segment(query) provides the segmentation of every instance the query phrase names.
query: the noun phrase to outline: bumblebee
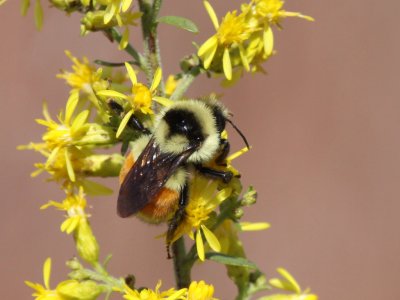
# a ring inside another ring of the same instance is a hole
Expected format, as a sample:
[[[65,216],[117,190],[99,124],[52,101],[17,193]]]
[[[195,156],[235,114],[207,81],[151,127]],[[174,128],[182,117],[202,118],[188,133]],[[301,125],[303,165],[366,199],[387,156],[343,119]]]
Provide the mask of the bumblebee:
[[[232,179],[232,172],[218,170],[207,167],[207,164],[213,161],[221,166],[229,153],[229,142],[225,139],[221,138],[221,134],[225,128],[226,122],[230,122],[228,110],[216,100],[205,101],[195,100],[185,100],[177,102],[162,111],[156,118],[154,130],[151,134],[145,134],[136,140],[126,158],[120,173],[120,187],[117,205],[117,214],[123,218],[135,215],[146,222],[153,223],[169,222],[167,234],[167,244],[170,244],[175,231],[185,216],[185,208],[188,202],[188,184],[191,174],[196,171],[208,177],[220,179],[227,183]],[[248,147],[246,139],[240,131],[232,124],[242,137]]]

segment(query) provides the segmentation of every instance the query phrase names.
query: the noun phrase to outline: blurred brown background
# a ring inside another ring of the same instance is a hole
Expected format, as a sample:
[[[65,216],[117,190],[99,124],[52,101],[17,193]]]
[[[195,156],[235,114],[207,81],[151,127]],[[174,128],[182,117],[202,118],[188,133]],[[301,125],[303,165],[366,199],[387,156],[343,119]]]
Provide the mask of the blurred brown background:
[[[297,278],[303,288],[309,286],[325,300],[350,299],[400,299],[400,249],[399,211],[400,147],[399,137],[400,125],[399,56],[400,50],[398,16],[400,1],[352,0],[324,1],[303,0],[286,2],[287,11],[300,11],[316,18],[315,24],[294,18],[284,21],[285,31],[275,33],[278,54],[265,65],[269,76],[247,76],[233,89],[223,90],[215,80],[200,79],[189,91],[190,95],[201,95],[214,91],[224,93],[224,101],[235,114],[235,122],[245,133],[254,148],[250,153],[236,161],[246,184],[253,184],[259,192],[259,203],[246,211],[246,220],[272,222],[272,228],[265,232],[243,234],[248,256],[272,277],[277,267],[284,266]],[[54,76],[62,68],[70,68],[71,64],[62,51],[69,48],[75,56],[121,61],[127,58],[100,34],[92,34],[85,38],[79,37],[79,16],[67,17],[57,10],[45,8],[45,23],[41,33],[34,29],[32,11],[24,18],[19,15],[19,0],[9,0],[0,10],[0,45],[1,149],[1,242],[0,246],[2,299],[30,299],[31,290],[23,284],[23,280],[42,282],[41,267],[46,257],[53,257],[52,287],[65,278],[67,270],[63,263],[76,253],[71,238],[58,230],[63,214],[54,210],[39,211],[40,205],[51,199],[62,199],[63,195],[54,185],[44,183],[44,176],[32,180],[29,175],[40,156],[34,153],[15,151],[17,145],[39,140],[43,129],[33,121],[41,115],[41,102],[45,99],[53,113],[64,107],[69,89]],[[171,262],[165,259],[165,248],[161,241],[153,239],[162,229],[131,220],[120,220],[115,213],[116,196],[91,199],[94,231],[100,243],[102,256],[113,253],[110,269],[114,275],[137,274],[138,284],[154,287],[158,279],[163,279],[165,288],[173,284]],[[163,15],[174,14],[189,17],[199,25],[201,32],[198,36],[173,28],[161,27],[161,43],[165,74],[177,71],[177,61],[184,55],[193,52],[191,40],[200,43],[213,32],[211,23],[200,1],[164,1]],[[196,267],[193,277],[215,284],[217,298],[232,299],[236,289],[226,277],[224,267],[211,262]],[[220,17],[228,9],[238,8],[240,1],[212,1]],[[232,131],[234,149],[242,148],[242,143]],[[139,44],[139,31],[132,35],[134,44]],[[117,189],[117,179],[110,179],[107,184]]]

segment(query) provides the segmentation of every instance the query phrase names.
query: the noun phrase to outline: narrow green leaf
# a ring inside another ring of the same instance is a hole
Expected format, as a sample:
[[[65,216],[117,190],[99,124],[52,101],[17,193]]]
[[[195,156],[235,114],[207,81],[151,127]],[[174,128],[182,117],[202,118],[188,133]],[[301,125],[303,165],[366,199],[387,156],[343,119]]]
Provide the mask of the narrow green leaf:
[[[182,17],[174,16],[166,16],[158,18],[157,22],[160,23],[164,23],[170,25],[189,31],[189,32],[198,33],[198,28],[195,23],[188,19]]]
[[[257,269],[257,266],[252,262],[242,257],[238,257],[230,256],[225,254],[210,252],[206,253],[206,255],[207,259],[227,265],[244,267],[253,269]]]

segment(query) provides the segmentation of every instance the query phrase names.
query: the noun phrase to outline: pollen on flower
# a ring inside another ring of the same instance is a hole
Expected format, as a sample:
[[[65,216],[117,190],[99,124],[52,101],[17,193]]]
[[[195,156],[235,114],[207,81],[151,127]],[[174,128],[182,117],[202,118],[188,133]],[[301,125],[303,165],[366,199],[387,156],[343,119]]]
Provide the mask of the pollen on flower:
[[[217,35],[219,43],[225,45],[230,45],[234,43],[239,44],[243,42],[250,37],[252,31],[246,21],[246,16],[242,13],[238,15],[236,10],[232,12],[228,12],[224,18],[219,28],[218,27]]]

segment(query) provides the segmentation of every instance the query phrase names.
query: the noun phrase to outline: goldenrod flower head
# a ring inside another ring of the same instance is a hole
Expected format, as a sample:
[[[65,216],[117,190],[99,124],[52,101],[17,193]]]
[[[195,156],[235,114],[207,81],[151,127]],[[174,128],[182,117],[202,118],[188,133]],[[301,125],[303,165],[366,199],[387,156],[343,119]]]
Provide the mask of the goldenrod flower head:
[[[230,187],[226,187],[217,192],[218,182],[214,180],[209,180],[201,176],[195,176],[190,187],[189,203],[186,209],[186,216],[184,220],[177,229],[174,237],[173,237],[171,242],[173,242],[184,234],[188,234],[190,238],[195,239],[196,243],[197,251],[199,257],[202,262],[205,258],[203,235],[211,248],[215,251],[220,251],[220,245],[218,240],[210,229],[206,225],[207,220],[210,218],[210,214],[226,199],[229,197],[232,191]],[[193,230],[197,230],[194,237]]]
[[[37,151],[39,151],[47,157],[47,161],[43,168],[50,173],[54,172],[53,176],[57,179],[64,177],[68,173],[68,179],[73,182],[76,181],[74,167],[79,167],[79,160],[71,158],[73,155],[82,156],[81,150],[77,148],[80,142],[89,130],[90,126],[87,122],[89,115],[89,111],[85,110],[81,112],[74,118],[73,115],[78,102],[78,93],[73,91],[66,105],[65,116],[61,113],[58,117],[58,122],[54,121],[50,116],[45,105],[44,104],[43,113],[46,119],[38,119],[36,120],[39,124],[47,127],[47,131],[43,136],[44,144],[30,144],[31,148]]]
[[[88,94],[92,93],[92,86],[97,82],[101,81],[102,75],[102,68],[97,69],[89,63],[88,57],[84,57],[80,60],[72,55],[70,51],[66,50],[65,53],[70,59],[73,63],[72,68],[73,72],[69,72],[64,70],[63,69],[61,74],[55,75],[59,78],[62,78],[66,80],[67,84],[75,90],[84,92]]]
[[[203,1],[217,32],[210,38],[199,48],[198,54],[202,59],[205,70],[209,68],[215,57],[222,58],[222,66],[225,76],[228,80],[232,80],[232,64],[230,51],[235,50],[239,51],[242,64],[245,68],[248,68],[248,62],[246,58],[244,47],[244,43],[251,35],[258,28],[254,28],[249,25],[246,18],[247,12],[243,12],[237,15],[237,11],[229,12],[226,15],[223,19],[221,25],[219,25],[215,12],[208,1]],[[224,53],[221,55],[216,55],[218,52]]]
[[[61,231],[69,234],[76,230],[80,224],[82,220],[87,219],[87,214],[85,213],[86,201],[82,186],[77,194],[73,192],[68,192],[67,196],[62,202],[50,201],[44,205],[41,206],[41,209],[45,209],[52,206],[60,210],[67,212],[67,219],[62,223],[61,227]]]
[[[166,299],[171,300],[178,299],[182,299],[182,296],[186,293],[186,289],[174,290],[176,289],[172,288],[166,291],[160,292],[161,282],[160,280],[156,286],[155,290],[147,289],[143,289],[139,290],[133,289],[126,285],[124,287],[124,299],[131,300],[159,300]]]
[[[192,281],[188,289],[187,296],[186,300],[217,300],[217,299],[213,297],[214,292],[214,288],[213,285],[209,285],[207,284],[203,281],[198,281],[200,282]]]
[[[138,82],[135,72],[130,64],[125,63],[126,68],[130,79],[132,84],[131,95],[126,95],[114,90],[106,90],[98,91],[97,94],[101,96],[113,97],[126,100],[130,103],[131,108],[125,115],[121,122],[116,134],[117,138],[122,133],[128,122],[130,118],[134,113],[138,111],[144,114],[155,114],[151,108],[153,100],[160,103],[164,105],[168,104],[170,100],[157,96],[157,89],[161,81],[162,77],[162,72],[159,67],[155,72],[154,77],[150,88],[143,84]]]

